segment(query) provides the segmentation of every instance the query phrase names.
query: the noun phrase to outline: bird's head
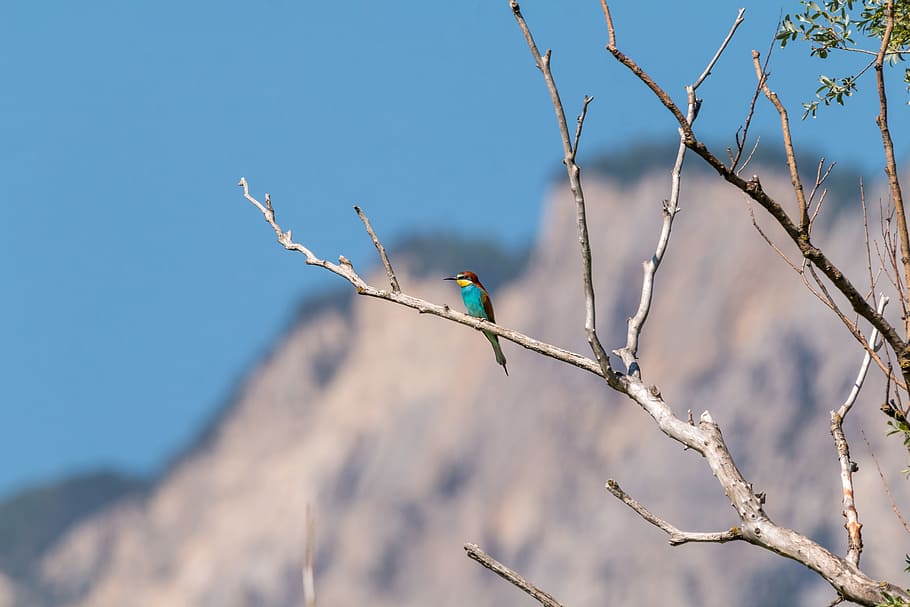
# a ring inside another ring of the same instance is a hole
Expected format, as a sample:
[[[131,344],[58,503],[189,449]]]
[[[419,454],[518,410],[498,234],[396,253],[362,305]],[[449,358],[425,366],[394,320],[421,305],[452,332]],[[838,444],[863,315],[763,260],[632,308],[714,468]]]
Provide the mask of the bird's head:
[[[460,287],[466,287],[473,284],[483,289],[483,287],[475,273],[470,271],[463,271],[452,277],[447,277],[443,280],[455,280]]]

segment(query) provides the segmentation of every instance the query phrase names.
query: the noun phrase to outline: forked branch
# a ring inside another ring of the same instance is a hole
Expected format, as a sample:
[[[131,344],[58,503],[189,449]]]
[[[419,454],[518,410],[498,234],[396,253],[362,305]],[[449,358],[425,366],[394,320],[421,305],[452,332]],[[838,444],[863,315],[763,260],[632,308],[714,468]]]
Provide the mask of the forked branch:
[[[605,487],[618,499],[624,503],[648,522],[666,532],[669,537],[669,544],[675,546],[691,542],[724,543],[730,541],[743,539],[740,529],[736,527],[720,532],[687,532],[679,529],[654,514],[624,491],[615,480],[609,479]]]
[[[668,245],[674,219],[679,210],[678,204],[681,190],[681,176],[686,150],[686,133],[680,128],[677,155],[671,174],[671,189],[670,198],[664,202],[662,227],[654,254],[643,263],[643,278],[639,305],[634,315],[629,318],[627,328],[627,341],[625,347],[612,351],[623,360],[628,373],[640,376],[641,372],[638,357],[638,346],[640,335],[649,314],[653,297],[655,277]],[[696,96],[697,89],[706,79],[742,22],[745,9],[740,9],[734,23],[713,57],[696,81],[686,87],[688,102],[686,121],[690,128],[696,119],[701,102]],[[610,33],[611,44],[615,44],[615,33],[612,29],[612,19],[609,14],[609,9],[603,4]]]
[[[563,106],[550,67],[551,52],[547,50],[542,56],[516,0],[510,0],[510,7],[528,45],[536,65],[543,75],[555,111],[563,147],[564,159],[571,191],[575,200],[577,229],[582,259],[583,286],[585,298],[585,325],[586,337],[604,376],[612,375],[609,358],[596,332],[595,298],[592,275],[592,259],[586,217],[585,199],[580,178],[580,169],[575,160],[583,122],[588,105],[592,99],[586,96],[578,120],[578,126],[574,143],[571,137]]]
[[[878,330],[897,356],[905,383],[910,379],[910,351],[906,340],[868,301],[846,276],[811,239],[790,217],[781,205],[764,190],[757,176],[747,179],[742,178],[711,152],[705,144],[696,137],[686,118],[667,93],[632,59],[611,44],[606,49],[641,80],[676,119],[685,136],[686,146],[705,160],[722,178],[745,194],[768,212],[796,245],[804,257],[823,273],[826,277],[849,302],[853,310]],[[604,3],[605,11],[609,7]]]

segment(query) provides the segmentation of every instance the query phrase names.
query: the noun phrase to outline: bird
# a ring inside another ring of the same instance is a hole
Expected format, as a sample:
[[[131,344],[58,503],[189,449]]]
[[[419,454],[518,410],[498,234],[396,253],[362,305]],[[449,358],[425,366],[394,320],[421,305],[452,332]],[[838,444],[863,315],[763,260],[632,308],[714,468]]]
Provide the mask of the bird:
[[[468,314],[474,317],[485,319],[495,324],[495,317],[492,302],[486,290],[475,273],[470,271],[462,271],[454,276],[443,279],[456,281],[461,289],[462,298]],[[506,359],[502,351],[499,340],[496,334],[484,330],[483,333],[492,345],[497,363],[503,367],[504,372],[508,377],[508,371],[506,365]]]

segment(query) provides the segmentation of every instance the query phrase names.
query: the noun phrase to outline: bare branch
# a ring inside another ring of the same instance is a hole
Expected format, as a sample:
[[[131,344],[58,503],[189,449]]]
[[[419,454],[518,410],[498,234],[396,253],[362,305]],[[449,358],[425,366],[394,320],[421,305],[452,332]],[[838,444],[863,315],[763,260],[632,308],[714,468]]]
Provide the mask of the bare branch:
[[[518,332],[502,327],[491,322],[452,310],[446,305],[438,305],[403,293],[378,289],[370,285],[358,275],[348,260],[342,256],[338,265],[319,258],[307,248],[291,240],[291,231],[284,232],[276,222],[274,212],[271,208],[260,203],[249,194],[247,182],[242,178],[240,184],[244,187],[244,197],[260,210],[279,237],[279,242],[288,250],[300,252],[305,255],[307,264],[322,267],[348,281],[356,290],[358,294],[388,301],[414,309],[421,313],[435,315],[480,330],[496,334],[532,351],[567,363],[603,378],[603,373],[599,364],[591,359],[532,338]],[[615,388],[618,384],[612,374],[606,380]]]
[[[586,217],[585,200],[580,179],[580,169],[575,161],[575,151],[577,140],[574,146],[569,131],[564,109],[550,67],[550,50],[542,57],[516,0],[510,0],[510,6],[538,68],[542,72],[556,115],[563,146],[565,164],[571,189],[576,205],[576,220],[583,265],[583,283],[585,298],[585,329],[588,342],[602,370],[604,377],[613,373],[608,356],[596,332],[595,299],[592,275],[592,261]],[[579,136],[584,112],[579,119],[578,137]]]
[[[701,542],[724,543],[730,541],[743,539],[739,528],[733,527],[726,531],[709,533],[701,532],[688,532],[680,530],[668,522],[658,517],[625,492],[614,479],[609,479],[605,487],[616,497],[637,513],[644,519],[653,525],[661,529],[669,535],[669,544],[675,546],[690,542]]]
[[[813,244],[807,234],[794,223],[780,204],[765,192],[757,176],[745,180],[716,157],[705,144],[696,138],[686,118],[672,100],[635,61],[625,55],[614,46],[608,45],[607,50],[619,61],[629,69],[648,87],[676,119],[685,136],[686,146],[700,156],[724,179],[760,205],[773,217],[797,246],[804,257],[817,267],[847,299],[854,310],[879,330],[898,357],[905,384],[910,376],[910,349],[907,342],[883,316],[879,315],[853,284],[822,250]],[[604,2],[605,12],[609,11]]]
[[[385,249],[375,233],[368,219],[359,206],[355,205],[354,209],[362,221],[378,252],[389,279],[391,288],[393,292],[397,293],[401,291],[398,281]]]
[[[563,607],[557,600],[548,594],[513,570],[500,563],[485,552],[475,543],[465,543],[464,548],[469,557],[525,592],[546,607]]]
[[[680,129],[677,155],[671,174],[671,192],[669,200],[665,201],[663,208],[663,222],[655,252],[651,257],[643,263],[643,276],[640,302],[635,314],[628,320],[626,345],[622,348],[612,351],[623,360],[628,373],[641,377],[641,371],[638,359],[638,345],[641,332],[649,314],[652,302],[655,276],[668,246],[674,219],[679,210],[678,204],[681,188],[681,175],[686,149],[686,136],[684,131]],[[730,30],[706,68],[693,84],[686,87],[688,103],[686,122],[690,127],[697,118],[700,101],[696,97],[695,92],[708,76],[743,20],[744,8],[739,12]],[[610,12],[605,7],[606,15]]]
[[[584,120],[585,119],[588,105],[594,100],[594,97],[584,95],[582,110],[577,118],[577,127],[572,147],[573,153],[577,156],[579,142],[582,131]]]
[[[608,47],[616,47],[616,42],[615,31],[610,10],[605,0],[601,0],[602,10],[604,14],[608,33]]]
[[[737,16],[726,37],[721,44],[713,57],[703,72],[695,82],[691,85],[693,90],[697,90],[702,83],[709,75],[731,40],[739,26],[743,23],[744,19],[745,8],[740,8]]]
[[[756,138],[756,142],[753,146],[751,151],[742,166],[738,166],[748,139],[748,134],[757,101],[763,86],[768,76],[768,66],[774,46],[775,40],[771,39],[765,61],[762,67],[761,75],[750,100],[746,118],[741,128],[737,130],[735,137],[737,148],[735,156],[731,154],[728,147],[728,153],[731,157],[730,170],[738,174],[748,165],[754,155],[760,141],[760,137]]]
[[[894,8],[894,0],[888,0],[885,10],[886,16],[886,25],[879,50],[874,63],[874,68],[876,75],[879,103],[879,114],[876,118],[876,122],[880,129],[886,161],[885,171],[889,181],[890,190],[896,213],[898,230],[901,252],[901,262],[905,284],[910,284],[910,234],[908,228],[902,196],[902,190],[899,180],[893,144],[888,123],[888,112],[886,90],[884,76],[884,61],[890,43],[895,21]],[[910,316],[905,315],[904,320],[905,337],[910,338]],[[905,375],[910,367],[910,362],[901,358],[900,363]]]
[[[760,56],[757,50],[752,50],[752,57],[754,66],[758,80],[766,97],[771,101],[780,116],[782,133],[787,163],[790,173],[791,181],[797,200],[799,212],[799,231],[807,234],[809,227],[808,207],[798,169],[792,141],[791,131],[787,112],[776,93],[769,89],[765,73],[760,63]]]
[[[807,264],[808,272],[818,286],[819,291],[814,289],[809,285],[808,281],[804,276],[804,283],[811,292],[830,309],[872,358],[883,372],[888,376],[892,376],[893,381],[902,388],[906,390],[906,384],[894,376],[890,366],[885,364],[876,351],[872,348],[859,329],[856,323],[851,320],[844,314],[819,276],[812,265]]]
[[[846,400],[837,411],[830,411],[831,425],[830,429],[838,456],[842,486],[842,497],[844,524],[848,537],[848,549],[845,558],[854,565],[858,567],[863,545],[861,531],[862,525],[859,521],[858,512],[856,508],[852,475],[856,467],[850,458],[849,447],[843,429],[844,419],[851,409],[864,383],[871,360],[871,352],[866,352],[853,386]],[[878,349],[881,343],[877,329],[873,329],[868,339],[873,351]],[[877,312],[882,313],[889,300],[886,296],[881,295],[878,303]]]

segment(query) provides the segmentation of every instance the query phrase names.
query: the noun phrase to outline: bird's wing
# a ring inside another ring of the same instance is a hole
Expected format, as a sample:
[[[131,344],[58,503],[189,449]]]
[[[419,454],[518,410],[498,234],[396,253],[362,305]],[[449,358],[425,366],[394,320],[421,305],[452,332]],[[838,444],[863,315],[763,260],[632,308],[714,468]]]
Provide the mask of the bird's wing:
[[[490,322],[495,323],[494,311],[492,301],[484,289],[481,293],[481,301],[487,318]]]

